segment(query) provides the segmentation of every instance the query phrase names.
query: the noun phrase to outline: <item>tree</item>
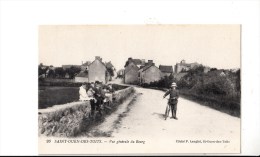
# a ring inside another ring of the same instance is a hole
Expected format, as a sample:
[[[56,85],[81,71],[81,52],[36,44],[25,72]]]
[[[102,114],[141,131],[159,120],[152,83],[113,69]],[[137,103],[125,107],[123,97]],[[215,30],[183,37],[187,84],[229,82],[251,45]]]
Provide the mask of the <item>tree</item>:
[[[79,67],[72,66],[64,71],[66,72],[64,73],[68,73],[71,79],[72,79],[76,76],[74,75],[77,74],[81,71],[81,68]]]
[[[48,71],[48,77],[51,78],[55,78],[55,71],[54,70],[49,68]]]
[[[65,70],[61,67],[59,67],[55,69],[55,74],[59,77],[60,77],[64,78],[66,73],[65,74]]]
[[[38,67],[38,76],[43,75],[43,73],[46,77],[47,67],[45,68],[43,68],[43,64],[41,62]]]
[[[107,70],[111,77],[115,76],[114,75],[114,71],[113,68],[107,68]]]
[[[216,68],[211,68],[210,71],[216,71],[218,69]]]

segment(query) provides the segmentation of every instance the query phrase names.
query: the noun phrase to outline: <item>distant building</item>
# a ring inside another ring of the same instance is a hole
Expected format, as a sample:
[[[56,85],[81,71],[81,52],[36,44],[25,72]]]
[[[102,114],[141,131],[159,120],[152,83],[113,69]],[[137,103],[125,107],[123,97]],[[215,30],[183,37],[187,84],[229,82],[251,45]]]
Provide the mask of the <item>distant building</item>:
[[[185,72],[196,67],[200,65],[201,64],[196,63],[198,62],[192,63],[186,63],[185,59],[184,61],[183,59],[181,62],[176,64],[175,67],[175,73]]]
[[[124,83],[129,84],[138,84],[139,80],[138,82],[138,71],[139,69],[137,65],[133,62],[129,62],[125,68],[124,73]]]
[[[149,84],[149,83],[161,80],[162,76],[164,76],[159,68],[154,65],[153,60],[148,60],[146,63],[144,59],[134,59],[130,57],[126,62],[124,72],[124,82],[128,84],[142,84],[146,83]],[[173,69],[172,66],[168,67],[169,66],[164,66],[166,67],[162,67],[166,75],[173,73]]]
[[[123,78],[124,76],[124,69],[120,69],[119,71],[118,69],[117,76],[119,78]]]
[[[88,73],[86,72],[82,72],[84,71],[81,72],[75,76],[75,82],[89,82],[88,79]]]
[[[161,80],[162,76],[163,76],[162,73],[158,67],[156,67],[152,60],[148,60],[148,64],[140,69],[138,72],[139,82],[141,84],[147,83],[148,84],[152,82],[153,82]]]
[[[163,78],[165,76],[171,76],[169,75],[173,74],[173,67],[171,66],[164,65],[160,65],[159,68],[162,73]]]
[[[88,76],[89,79],[88,80],[89,82],[93,82],[97,81],[105,83],[107,82],[107,70],[105,65],[102,61],[102,60],[103,59],[98,56],[96,56],[94,61],[89,65]]]

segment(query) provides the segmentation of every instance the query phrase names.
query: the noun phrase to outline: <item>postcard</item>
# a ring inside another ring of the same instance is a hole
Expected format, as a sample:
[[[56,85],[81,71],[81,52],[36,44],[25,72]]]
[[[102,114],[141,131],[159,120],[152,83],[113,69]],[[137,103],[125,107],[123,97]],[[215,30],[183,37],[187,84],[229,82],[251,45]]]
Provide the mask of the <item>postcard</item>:
[[[137,155],[152,154],[163,155],[186,154],[239,154],[241,150],[241,81],[240,77],[241,57],[241,25],[213,24],[190,24],[178,25],[151,24],[147,25],[40,25],[38,33],[39,53],[38,76],[38,140],[39,154],[73,154],[96,155]]]

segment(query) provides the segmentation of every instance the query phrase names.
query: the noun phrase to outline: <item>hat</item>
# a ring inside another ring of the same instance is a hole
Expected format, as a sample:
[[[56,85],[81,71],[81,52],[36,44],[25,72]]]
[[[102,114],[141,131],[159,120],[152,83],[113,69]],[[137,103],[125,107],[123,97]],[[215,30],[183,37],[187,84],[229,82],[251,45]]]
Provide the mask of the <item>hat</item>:
[[[177,86],[175,82],[174,81],[171,85],[171,87],[176,87]]]

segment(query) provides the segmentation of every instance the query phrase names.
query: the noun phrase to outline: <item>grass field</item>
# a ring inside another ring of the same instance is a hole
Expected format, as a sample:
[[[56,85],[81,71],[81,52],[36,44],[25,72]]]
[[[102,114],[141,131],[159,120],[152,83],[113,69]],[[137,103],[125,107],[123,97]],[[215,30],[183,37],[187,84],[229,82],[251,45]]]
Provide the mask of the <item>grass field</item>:
[[[79,100],[79,88],[77,87],[50,87],[45,86],[47,87],[39,87],[38,93],[39,95],[38,104],[38,108],[41,109],[53,106],[54,105],[64,104],[67,103]]]

